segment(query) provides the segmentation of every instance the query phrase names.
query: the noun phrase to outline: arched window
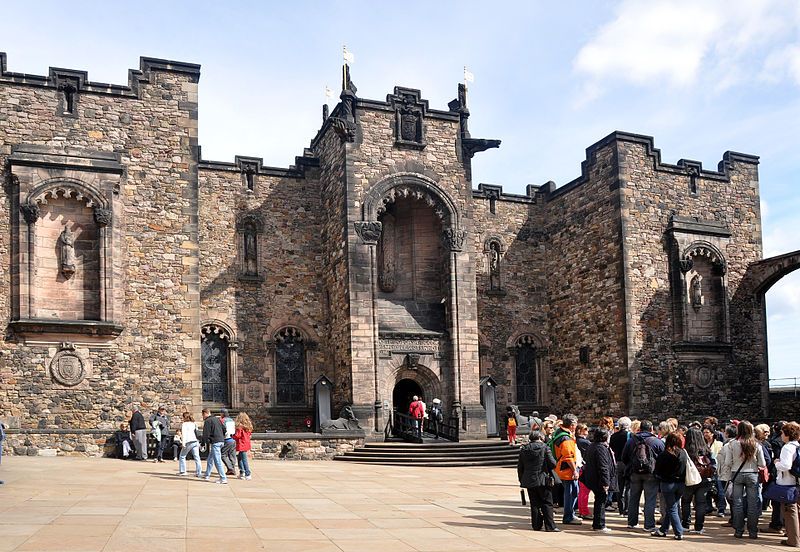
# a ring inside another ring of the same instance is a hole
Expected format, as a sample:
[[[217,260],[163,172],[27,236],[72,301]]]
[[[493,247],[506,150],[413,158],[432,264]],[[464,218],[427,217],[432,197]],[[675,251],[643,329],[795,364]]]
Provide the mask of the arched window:
[[[302,405],[306,403],[306,349],[303,336],[297,328],[287,327],[280,330],[275,336],[276,379],[277,395],[277,404],[282,405]]]
[[[202,396],[203,402],[228,404],[229,400],[228,392],[229,386],[228,362],[230,336],[226,330],[216,325],[210,324],[202,327],[201,336]]]
[[[515,372],[516,388],[516,402],[519,404],[532,404],[537,402],[537,380],[538,379],[537,352],[536,343],[532,337],[527,335],[523,335],[516,342]]]

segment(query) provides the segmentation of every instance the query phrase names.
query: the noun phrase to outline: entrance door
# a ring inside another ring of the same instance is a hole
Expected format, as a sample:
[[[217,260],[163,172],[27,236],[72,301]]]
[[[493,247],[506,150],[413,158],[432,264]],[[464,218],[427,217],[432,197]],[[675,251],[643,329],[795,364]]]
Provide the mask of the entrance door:
[[[228,404],[228,349],[227,342],[217,333],[208,333],[203,335],[201,346],[202,378],[202,398],[204,402]]]
[[[409,379],[403,379],[398,381],[393,390],[393,405],[394,409],[403,414],[408,414],[410,404],[411,404],[413,396],[419,396],[423,394],[422,388],[420,386],[416,381]]]

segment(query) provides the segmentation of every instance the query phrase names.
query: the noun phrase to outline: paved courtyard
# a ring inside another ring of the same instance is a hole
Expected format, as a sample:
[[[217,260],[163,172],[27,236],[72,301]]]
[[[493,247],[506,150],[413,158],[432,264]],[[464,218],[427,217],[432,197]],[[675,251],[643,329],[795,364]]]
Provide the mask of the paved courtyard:
[[[684,542],[653,538],[640,531],[626,530],[623,518],[612,514],[608,520],[615,533],[603,537],[592,532],[589,523],[557,534],[530,531],[528,508],[520,506],[515,470],[499,468],[404,468],[332,462],[295,462],[253,461],[253,481],[232,480],[226,487],[175,475],[177,464],[169,461],[163,464],[82,458],[5,458],[0,473],[6,484],[0,487],[0,551],[56,551],[185,552],[270,550],[281,551],[415,551],[518,550],[555,552],[565,550],[627,551],[686,550],[698,551],[780,549],[780,536],[764,535],[757,541],[735,540],[717,518],[711,518],[709,535],[689,536]]]

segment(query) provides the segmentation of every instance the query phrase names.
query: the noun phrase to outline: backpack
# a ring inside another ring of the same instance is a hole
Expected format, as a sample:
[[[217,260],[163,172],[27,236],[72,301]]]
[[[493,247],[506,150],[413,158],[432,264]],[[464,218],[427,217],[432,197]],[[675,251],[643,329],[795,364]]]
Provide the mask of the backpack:
[[[631,461],[631,472],[639,474],[653,474],[656,460],[654,452],[651,447],[647,444],[646,439],[634,435],[635,443],[634,450]]]
[[[800,446],[796,450],[795,456],[789,471],[791,475],[797,478],[800,478]]]
[[[517,425],[516,418],[512,416],[508,418],[508,427],[516,427]]]

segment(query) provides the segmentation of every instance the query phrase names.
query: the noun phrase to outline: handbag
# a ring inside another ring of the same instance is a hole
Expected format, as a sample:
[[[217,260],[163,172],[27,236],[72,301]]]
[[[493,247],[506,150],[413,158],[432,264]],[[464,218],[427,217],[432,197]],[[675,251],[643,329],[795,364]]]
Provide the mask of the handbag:
[[[797,503],[800,496],[800,489],[795,485],[782,485],[774,483],[767,486],[763,492],[764,498],[785,504],[790,504]]]
[[[688,455],[684,449],[683,453],[686,457],[686,467],[685,482],[686,486],[692,486],[699,485],[703,480],[698,469],[697,468],[694,463]]]
[[[725,489],[725,496],[727,500],[731,501],[733,500],[733,496],[734,482],[743,468],[744,462],[742,462],[732,478],[727,483]]]
[[[770,476],[768,467],[758,467],[758,484],[765,484],[769,482]]]

